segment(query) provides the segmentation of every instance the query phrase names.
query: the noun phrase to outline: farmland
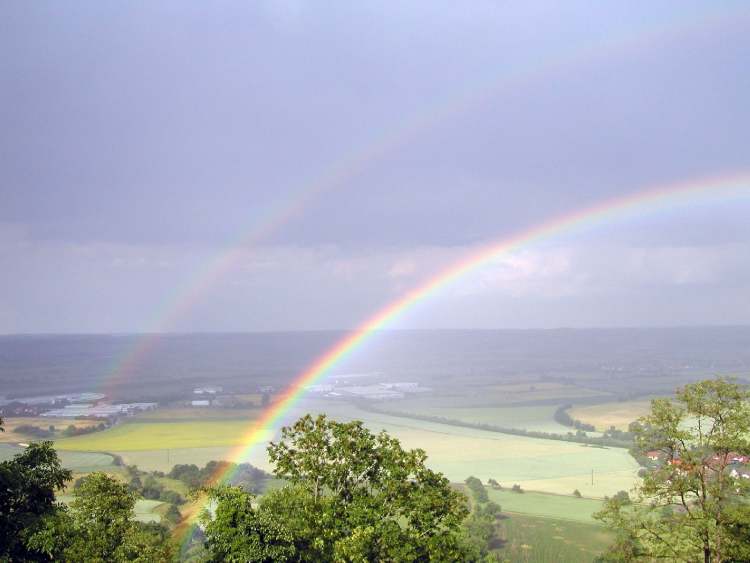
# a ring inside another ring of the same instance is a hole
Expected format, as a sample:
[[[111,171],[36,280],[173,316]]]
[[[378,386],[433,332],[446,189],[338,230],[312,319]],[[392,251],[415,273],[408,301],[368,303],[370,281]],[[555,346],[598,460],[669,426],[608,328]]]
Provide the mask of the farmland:
[[[498,526],[500,548],[496,551],[503,559],[516,562],[543,563],[554,561],[573,561],[582,563],[591,561],[611,544],[613,535],[600,526],[572,521],[516,514],[510,514],[508,518],[503,518]]]
[[[637,400],[633,401],[609,402],[591,405],[580,405],[568,410],[571,417],[594,425],[597,429],[601,431],[613,426],[621,430],[627,430],[629,423],[648,413],[650,408],[650,400]]]
[[[251,422],[239,419],[228,419],[224,420],[198,420],[174,422],[126,422],[100,432],[56,440],[56,446],[62,450],[73,450],[120,451],[207,447],[212,446],[233,446],[241,444],[244,436],[251,428]]]
[[[63,466],[77,472],[87,472],[105,469],[110,470],[114,461],[113,456],[102,452],[87,452],[65,451],[58,451]],[[6,444],[0,444],[0,461],[5,461],[22,452],[23,448]]]
[[[508,489],[498,490],[487,488],[489,498],[502,506],[504,512],[520,513],[529,515],[592,524],[596,522],[591,515],[603,507],[603,501],[598,499],[584,498],[577,498],[569,494],[565,495],[548,494],[528,491],[521,493],[514,492]]]

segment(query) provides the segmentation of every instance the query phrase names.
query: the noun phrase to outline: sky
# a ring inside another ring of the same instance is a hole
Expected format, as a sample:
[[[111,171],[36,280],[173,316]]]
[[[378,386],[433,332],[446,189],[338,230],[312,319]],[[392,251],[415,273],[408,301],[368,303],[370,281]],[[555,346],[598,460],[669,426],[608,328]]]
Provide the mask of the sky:
[[[750,7],[744,2],[717,1],[615,2],[417,2],[180,2],[3,2],[0,9],[0,333],[74,333],[349,329],[443,268],[487,244],[596,202],[653,186],[750,170]],[[698,205],[631,218],[533,245],[476,270],[409,311],[394,328],[515,328],[748,324],[750,310],[750,201]]]

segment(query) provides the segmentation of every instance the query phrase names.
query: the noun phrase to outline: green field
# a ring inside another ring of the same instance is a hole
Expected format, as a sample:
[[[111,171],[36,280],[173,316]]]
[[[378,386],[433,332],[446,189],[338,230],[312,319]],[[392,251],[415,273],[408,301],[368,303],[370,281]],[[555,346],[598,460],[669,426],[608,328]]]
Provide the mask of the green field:
[[[531,492],[518,493],[507,490],[496,490],[488,488],[487,491],[490,499],[501,505],[503,512],[521,513],[536,516],[567,520],[590,524],[597,522],[592,518],[592,514],[603,507],[603,501],[598,499],[584,498],[578,498],[566,495],[560,495]]]
[[[500,547],[497,551],[505,560],[513,562],[541,563],[564,562],[586,563],[591,561],[611,544],[613,535],[597,525],[556,519],[515,514],[509,516],[499,521],[498,531]]]
[[[563,434],[569,432],[571,428],[558,423],[553,417],[557,407],[553,405],[496,407],[440,407],[430,406],[425,402],[420,405],[407,405],[402,407],[400,403],[394,403],[388,410],[432,416],[436,416],[473,423],[483,423],[505,428],[513,428]]]
[[[113,456],[106,453],[92,452],[79,452],[57,451],[63,466],[74,471],[83,473],[92,471],[101,470],[112,466],[114,461]],[[0,444],[0,461],[10,460],[16,455],[22,452],[24,448],[7,444]]]
[[[428,454],[428,464],[455,482],[462,482],[468,475],[475,475],[484,481],[491,476],[507,487],[517,482],[527,489],[568,495],[576,488],[585,496],[600,497],[613,494],[620,490],[629,490],[635,482],[638,465],[625,449],[589,447],[577,443],[524,437],[411,419],[359,410],[354,406],[344,403],[327,404],[319,403],[316,407],[341,420],[355,418],[363,420],[370,429],[377,431],[383,429],[400,439],[403,445],[409,448],[423,448]],[[309,404],[299,407],[315,413],[315,405]],[[592,468],[594,472],[594,486],[590,485]]]
[[[306,412],[324,412],[338,420],[361,419],[373,431],[385,430],[401,440],[406,448],[422,448],[427,452],[429,465],[455,482],[461,482],[470,474],[485,480],[491,477],[508,487],[517,482],[526,490],[568,494],[577,488],[587,497],[600,497],[631,488],[636,478],[637,465],[625,449],[589,447],[575,443],[524,437],[364,411],[352,404],[340,401],[317,400],[304,402],[288,413],[284,420],[287,424]],[[231,409],[216,409],[211,419],[175,419],[191,414],[184,410],[168,412],[168,417],[129,421],[104,431],[56,441],[56,445],[65,455],[86,451],[108,451],[121,456],[126,463],[136,465],[142,469],[168,471],[176,464],[191,463],[202,465],[211,460],[236,460],[237,456],[263,469],[271,470],[266,457],[266,444],[274,435],[269,433],[248,452],[237,446],[245,445],[247,433],[252,427],[251,420],[226,418]],[[478,409],[477,416],[491,417],[503,424],[514,420],[531,426],[537,418],[541,425],[548,425],[554,406]],[[471,416],[471,410],[463,407],[454,411],[464,417]],[[591,485],[592,469],[595,483]]]
[[[139,450],[164,450],[172,448],[193,448],[213,446],[233,446],[243,443],[244,437],[252,427],[252,422],[243,419],[209,420],[195,419],[191,421],[170,422],[126,422],[103,431],[74,437],[57,440],[56,447],[62,450],[126,451]]]

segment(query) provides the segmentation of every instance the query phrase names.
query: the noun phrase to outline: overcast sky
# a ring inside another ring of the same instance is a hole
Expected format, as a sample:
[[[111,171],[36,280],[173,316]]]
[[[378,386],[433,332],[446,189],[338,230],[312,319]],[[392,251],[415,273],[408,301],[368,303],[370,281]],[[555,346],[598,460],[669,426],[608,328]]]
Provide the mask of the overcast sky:
[[[279,330],[349,328],[441,269],[488,243],[606,198],[654,186],[750,169],[750,6],[745,2],[453,2],[178,2],[3,2],[0,6],[0,333]],[[747,324],[750,314],[750,200],[709,203],[635,217],[533,245],[474,272],[412,309],[394,326],[433,328]]]

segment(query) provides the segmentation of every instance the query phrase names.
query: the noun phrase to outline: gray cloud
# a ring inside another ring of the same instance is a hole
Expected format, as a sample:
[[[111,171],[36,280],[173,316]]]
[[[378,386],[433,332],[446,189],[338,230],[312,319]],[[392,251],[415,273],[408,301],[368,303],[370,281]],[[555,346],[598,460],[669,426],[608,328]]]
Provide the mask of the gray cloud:
[[[750,87],[748,11],[743,2],[630,2],[626,4],[478,2],[457,9],[450,1],[384,6],[343,3],[321,5],[292,1],[207,6],[190,2],[103,4],[97,2],[6,4],[0,10],[0,331],[135,331],[155,327],[185,330],[236,330],[346,327],[473,248],[594,202],[643,187],[749,168]],[[741,319],[747,312],[746,277],[738,251],[750,243],[749,203],[718,204],[635,218],[559,242],[560,249],[479,273],[409,322],[426,326],[521,326],[639,323],[679,323]],[[206,286],[192,307],[170,327],[157,320],[222,252],[337,169],[323,191],[218,280]],[[614,253],[586,250],[603,239],[619,251]],[[719,290],[723,297],[714,311],[708,304]],[[658,273],[659,283],[637,272]],[[625,299],[635,304],[617,313]]]

